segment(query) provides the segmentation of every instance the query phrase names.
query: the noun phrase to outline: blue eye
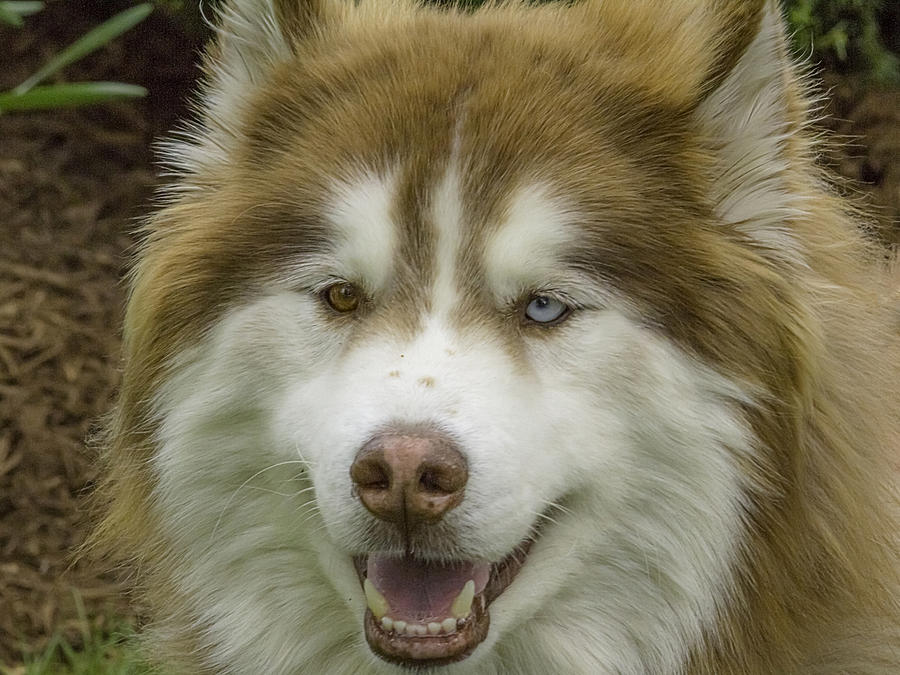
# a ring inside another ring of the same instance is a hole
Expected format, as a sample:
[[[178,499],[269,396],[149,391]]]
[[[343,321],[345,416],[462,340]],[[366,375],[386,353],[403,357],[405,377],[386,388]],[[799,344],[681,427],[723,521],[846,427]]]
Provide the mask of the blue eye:
[[[565,317],[570,311],[570,307],[558,299],[548,296],[542,295],[532,296],[525,310],[525,316],[533,322],[547,324],[559,321]]]

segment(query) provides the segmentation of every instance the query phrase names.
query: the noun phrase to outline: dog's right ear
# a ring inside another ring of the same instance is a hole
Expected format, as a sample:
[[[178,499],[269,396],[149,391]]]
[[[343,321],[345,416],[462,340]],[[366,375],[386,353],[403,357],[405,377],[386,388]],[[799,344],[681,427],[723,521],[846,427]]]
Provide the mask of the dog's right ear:
[[[180,139],[162,145],[163,159],[175,172],[190,182],[192,175],[205,174],[226,162],[234,141],[239,136],[247,104],[256,88],[265,82],[274,67],[291,59],[305,42],[315,40],[341,24],[353,9],[351,0],[226,0],[217,8],[214,23],[215,36],[207,50],[203,64],[205,80],[198,108],[201,117],[180,134]]]
[[[317,36],[329,26],[339,21],[348,4],[345,0],[227,0],[218,10],[216,38],[209,52],[207,67],[211,74],[223,74],[248,86],[257,83],[272,65],[289,58],[300,44]]]
[[[228,99],[245,95],[247,91],[263,82],[272,66],[291,58],[304,41],[317,38],[328,26],[340,21],[342,10],[348,6],[345,0],[228,0],[218,11],[217,37],[209,50],[205,64],[211,91]],[[230,101],[222,101],[222,107],[227,107]]]

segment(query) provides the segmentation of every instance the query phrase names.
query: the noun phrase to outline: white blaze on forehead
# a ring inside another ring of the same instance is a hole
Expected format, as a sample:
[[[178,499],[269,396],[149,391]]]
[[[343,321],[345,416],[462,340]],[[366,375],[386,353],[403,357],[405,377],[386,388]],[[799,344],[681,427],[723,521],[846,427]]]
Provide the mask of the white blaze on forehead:
[[[528,290],[535,290],[544,285],[559,280],[562,269],[560,262],[566,250],[574,243],[577,233],[573,211],[558,198],[551,195],[547,186],[537,184],[521,188],[512,196],[505,220],[487,242],[484,261],[488,283],[498,298],[509,300]]]
[[[364,281],[374,292],[385,287],[392,272],[398,237],[392,209],[396,186],[396,172],[386,176],[367,173],[354,180],[336,182],[333,187],[331,205],[325,215],[337,231],[335,256],[343,274],[354,277],[349,281]]]
[[[463,210],[457,159],[457,148],[454,146],[446,173],[435,189],[431,214],[436,236],[434,284],[432,290],[432,301],[433,311],[436,316],[446,316],[457,302],[458,289],[456,279],[456,271],[462,238]]]

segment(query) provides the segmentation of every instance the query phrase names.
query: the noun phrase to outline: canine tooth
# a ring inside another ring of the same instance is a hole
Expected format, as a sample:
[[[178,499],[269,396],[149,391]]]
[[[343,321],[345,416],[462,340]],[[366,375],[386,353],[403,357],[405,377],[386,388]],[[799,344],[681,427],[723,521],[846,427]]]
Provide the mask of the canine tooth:
[[[403,634],[407,626],[407,622],[400,620],[395,620],[393,623],[393,627],[395,631],[399,634]]]
[[[364,582],[364,590],[367,601],[367,605],[372,612],[376,619],[380,619],[388,612],[390,608],[384,596],[378,591],[370,580],[367,577]]]
[[[385,616],[381,618],[381,624],[384,630],[388,632],[392,631],[394,624],[393,620],[389,616]]]
[[[442,628],[442,624],[437,622],[429,622],[427,625],[427,629],[430,634],[436,635],[440,632]]]
[[[464,618],[470,613],[472,604],[474,597],[474,580],[467,581],[462,590],[453,602],[451,608],[451,613],[454,618]]]
[[[442,631],[449,634],[455,632],[457,625],[457,620],[451,617],[444,620],[441,624]]]

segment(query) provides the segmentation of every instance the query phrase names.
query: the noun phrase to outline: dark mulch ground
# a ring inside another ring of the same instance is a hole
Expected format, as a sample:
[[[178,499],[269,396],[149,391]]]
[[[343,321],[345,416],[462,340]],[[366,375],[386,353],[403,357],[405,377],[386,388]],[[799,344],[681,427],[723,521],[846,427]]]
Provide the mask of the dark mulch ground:
[[[835,140],[841,142],[832,159],[833,167],[843,176],[850,179],[855,187],[852,191],[878,223],[880,232],[886,243],[895,246],[900,245],[900,89],[886,90],[869,90],[856,80],[825,76],[831,98],[826,110],[831,116],[827,122]]]
[[[183,113],[182,102],[194,76],[197,42],[168,17],[157,13],[124,39],[65,72],[67,79],[118,79],[147,86],[152,96],[140,103],[0,118],[0,664],[19,662],[23,650],[39,650],[56,630],[77,641],[80,627],[76,593],[94,624],[131,615],[114,576],[71,558],[85,535],[84,492],[96,475],[84,440],[112,400],[118,378],[117,361],[124,261],[133,240],[128,231],[137,216],[146,212],[156,182],[149,145]],[[844,175],[867,182],[887,237],[898,242],[896,224],[900,219],[900,92],[863,93],[850,82],[835,80],[835,114],[843,120],[834,126],[839,134],[859,137],[856,145],[837,155],[837,164]],[[0,27],[0,91],[24,79],[43,59],[116,10],[113,1],[93,0],[86,2],[53,2],[21,32]]]
[[[193,80],[198,44],[167,17],[158,12],[126,37],[66,71],[67,80],[119,80],[141,84],[153,93],[141,102],[58,112],[0,117],[0,664],[17,662],[24,650],[39,650],[58,629],[77,642],[81,634],[76,592],[93,623],[131,614],[113,577],[80,562],[72,565],[72,553],[85,538],[84,493],[96,474],[85,438],[111,403],[118,378],[117,359],[123,293],[120,281],[135,219],[147,211],[156,182],[150,145],[183,111],[181,102]],[[0,27],[0,90],[16,85],[50,54],[115,12],[114,2],[54,2],[20,31]]]

